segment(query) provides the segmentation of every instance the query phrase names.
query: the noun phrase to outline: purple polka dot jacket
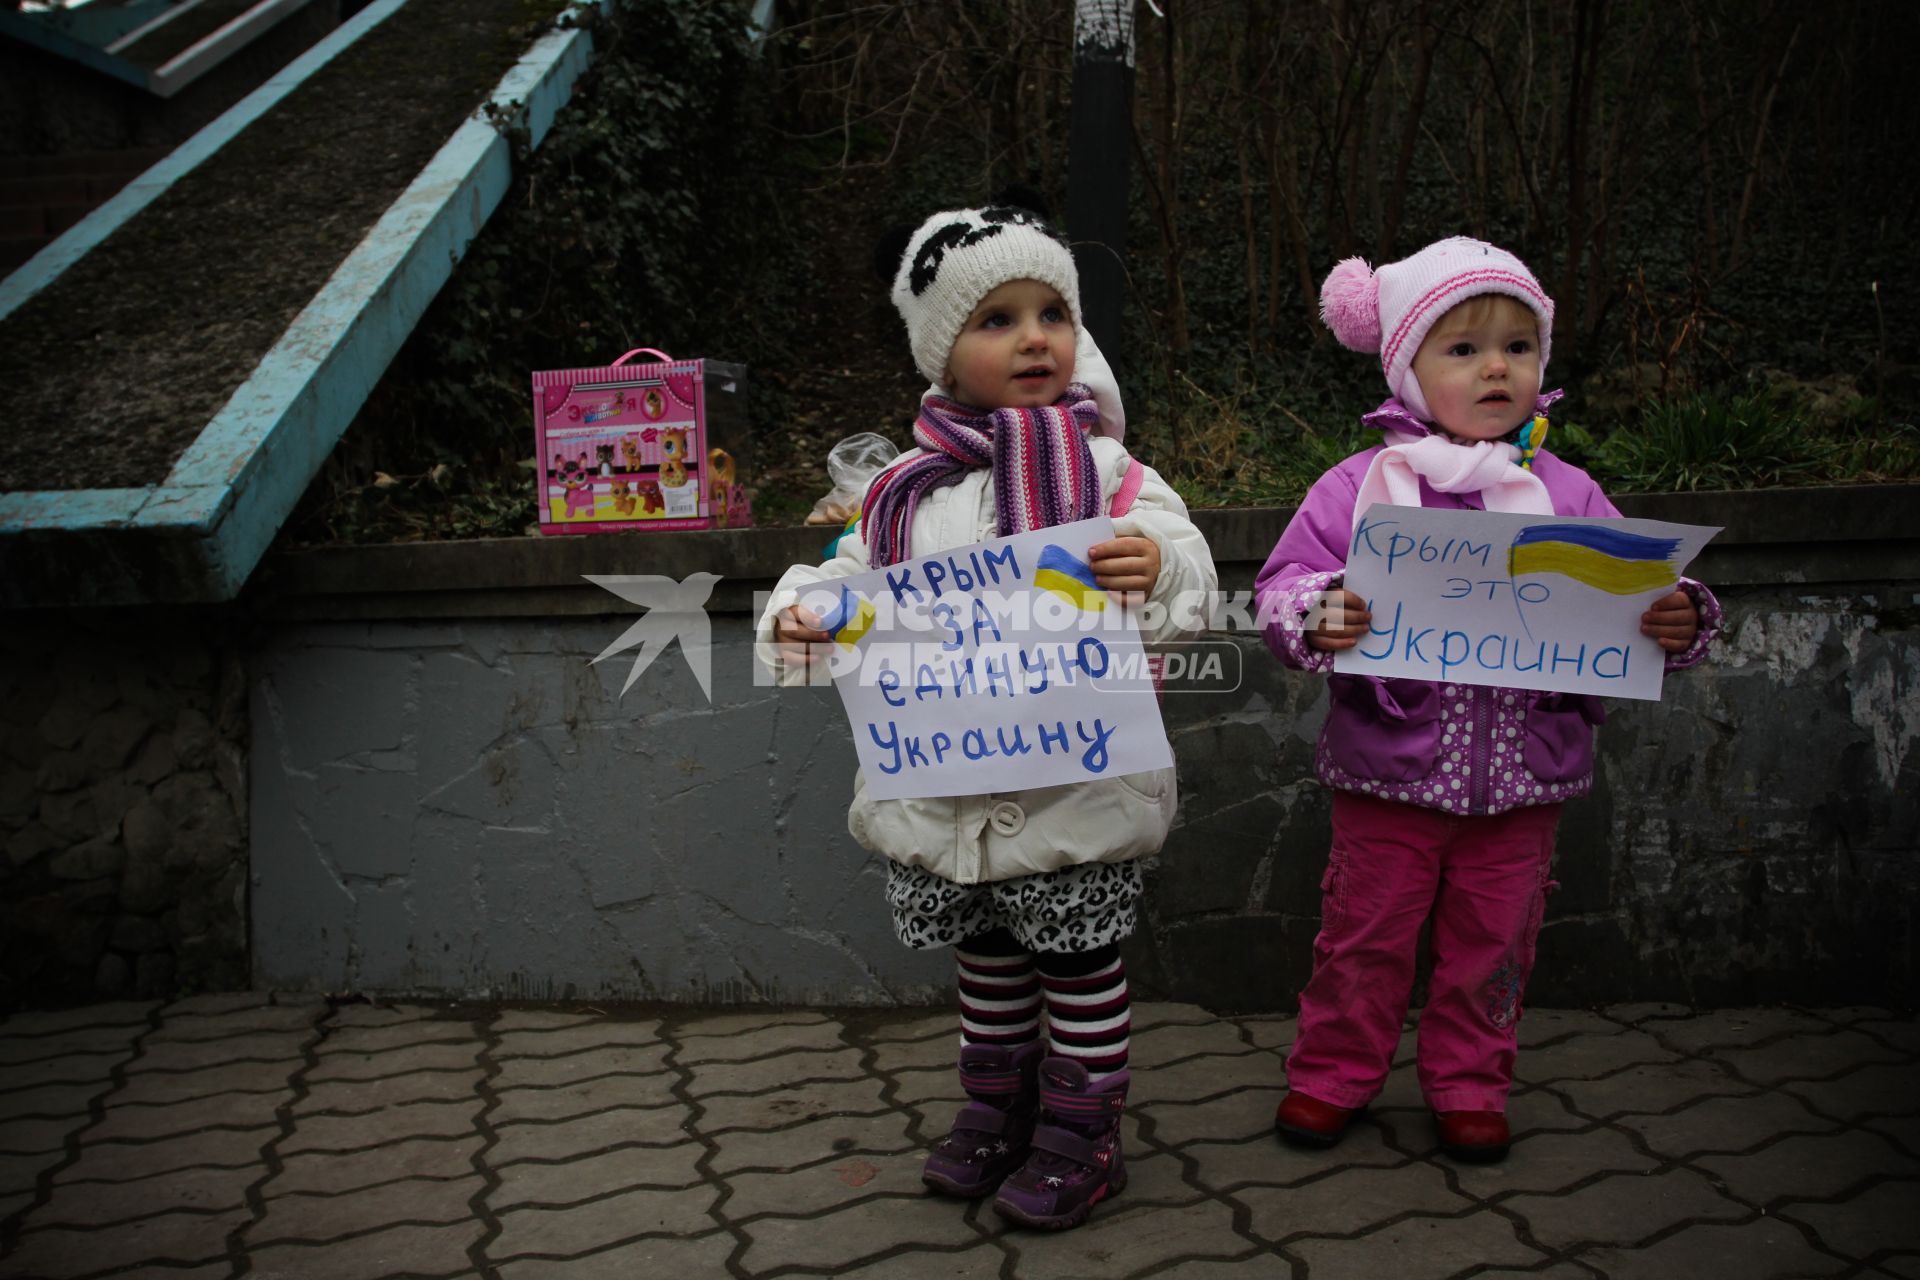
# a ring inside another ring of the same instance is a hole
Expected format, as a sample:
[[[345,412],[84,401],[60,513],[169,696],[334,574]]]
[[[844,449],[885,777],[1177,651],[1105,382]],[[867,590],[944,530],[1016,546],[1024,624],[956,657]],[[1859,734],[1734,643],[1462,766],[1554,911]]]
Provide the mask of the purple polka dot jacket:
[[[1487,815],[1570,799],[1591,789],[1594,730],[1606,717],[1596,696],[1331,673],[1329,713],[1315,752],[1318,777],[1327,786],[1453,813]],[[1379,448],[1362,451],[1328,471],[1315,483],[1256,579],[1256,602],[1268,619],[1263,638],[1283,663],[1307,672],[1332,673],[1332,655],[1308,646],[1303,621],[1322,593],[1341,583],[1358,487]],[[1559,515],[1617,517],[1619,513],[1588,474],[1542,449],[1533,465]],[[1721,623],[1721,607],[1707,587],[1684,577],[1679,585],[1695,602],[1702,625],[1691,648],[1665,658],[1668,672],[1701,662]],[[1421,481],[1423,507],[1483,510],[1478,493],[1443,494]],[[1384,407],[1368,421],[1389,417],[1404,430],[1412,420]]]

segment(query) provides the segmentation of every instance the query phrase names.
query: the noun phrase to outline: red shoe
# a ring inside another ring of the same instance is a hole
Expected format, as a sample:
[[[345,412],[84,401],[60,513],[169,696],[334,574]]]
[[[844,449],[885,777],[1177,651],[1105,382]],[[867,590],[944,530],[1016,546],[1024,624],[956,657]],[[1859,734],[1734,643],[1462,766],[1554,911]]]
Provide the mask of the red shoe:
[[[1510,1145],[1510,1130],[1504,1114],[1496,1111],[1461,1111],[1434,1112],[1441,1149],[1455,1160],[1471,1163],[1492,1163],[1505,1159]]]
[[[1316,1148],[1330,1148],[1339,1141],[1357,1109],[1337,1107],[1295,1090],[1290,1090],[1277,1108],[1274,1123],[1276,1131],[1282,1140],[1295,1145]]]

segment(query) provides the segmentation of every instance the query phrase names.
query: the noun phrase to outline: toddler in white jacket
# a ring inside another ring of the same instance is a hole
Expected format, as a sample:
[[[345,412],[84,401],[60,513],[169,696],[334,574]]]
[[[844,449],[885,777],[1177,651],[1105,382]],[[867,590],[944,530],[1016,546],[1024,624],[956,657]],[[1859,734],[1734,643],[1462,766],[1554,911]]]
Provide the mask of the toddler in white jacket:
[[[994,1209],[1013,1222],[1049,1229],[1077,1226],[1098,1202],[1126,1185],[1118,1122],[1128,1089],[1129,992],[1117,944],[1134,930],[1142,883],[1134,860],[1161,848],[1175,810],[1174,770],[991,795],[874,800],[858,775],[848,825],[861,844],[889,859],[887,895],[899,939],[910,947],[954,946],[962,1017],[961,1083],[970,1100],[928,1158],[922,1177],[935,1191],[967,1198],[995,1194]],[[909,235],[891,275],[891,297],[904,320],[917,367],[933,384],[921,404],[912,449],[873,480],[854,527],[824,565],[796,565],[783,576],[760,622],[760,653],[786,683],[798,683],[828,637],[797,597],[815,583],[997,537],[1111,513],[1117,537],[1089,549],[1098,586],[1163,605],[1148,641],[1176,639],[1179,620],[1218,585],[1210,552],[1175,492],[1123,449],[1124,416],[1112,374],[1081,323],[1077,274],[1070,252],[1039,214],[1009,205],[937,212]]]

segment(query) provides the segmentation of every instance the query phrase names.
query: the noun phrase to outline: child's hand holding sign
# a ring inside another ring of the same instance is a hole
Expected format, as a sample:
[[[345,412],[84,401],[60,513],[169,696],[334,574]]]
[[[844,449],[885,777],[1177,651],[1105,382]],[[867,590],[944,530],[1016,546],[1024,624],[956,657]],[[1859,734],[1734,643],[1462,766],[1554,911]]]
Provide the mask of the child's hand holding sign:
[[[1157,545],[1149,538],[1133,536],[1111,538],[1090,548],[1089,555],[1096,584],[1105,590],[1121,593],[1121,604],[1138,604],[1151,592],[1158,578],[1161,558]]]
[[[822,618],[802,605],[794,604],[781,611],[776,620],[775,632],[783,661],[803,665],[816,661],[825,652],[813,647],[827,644],[831,638],[821,627]]]

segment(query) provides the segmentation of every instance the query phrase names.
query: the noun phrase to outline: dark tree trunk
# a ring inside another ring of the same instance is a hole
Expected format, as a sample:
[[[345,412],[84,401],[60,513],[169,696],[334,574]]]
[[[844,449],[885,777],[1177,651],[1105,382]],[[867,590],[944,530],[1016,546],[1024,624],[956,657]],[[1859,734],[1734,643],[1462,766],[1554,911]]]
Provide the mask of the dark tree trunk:
[[[1124,268],[1133,87],[1133,0],[1076,0],[1066,221],[1080,274],[1082,321],[1112,363],[1119,364],[1125,294]]]

